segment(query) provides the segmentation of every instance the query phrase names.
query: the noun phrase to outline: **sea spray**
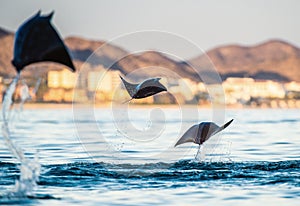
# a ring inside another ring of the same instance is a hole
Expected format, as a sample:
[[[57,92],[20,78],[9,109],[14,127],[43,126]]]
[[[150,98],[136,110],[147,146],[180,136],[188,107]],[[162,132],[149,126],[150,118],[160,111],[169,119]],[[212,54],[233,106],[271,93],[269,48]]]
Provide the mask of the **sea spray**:
[[[20,77],[20,74],[16,74],[18,75],[15,77],[10,85],[6,91],[2,105],[2,115],[3,119],[2,132],[5,142],[12,154],[21,162],[25,159],[24,155],[21,149],[18,148],[11,140],[11,136],[9,128],[9,120],[10,108],[13,102],[12,99],[12,97],[16,89],[16,86]]]
[[[195,156],[195,160],[199,162],[201,162],[205,160],[206,156],[205,150],[203,149],[203,145],[199,145],[197,152]]]
[[[39,176],[40,172],[40,166],[37,155],[33,159],[29,159],[25,157],[23,152],[11,139],[11,133],[9,127],[9,122],[11,121],[9,118],[10,108],[13,102],[12,97],[16,89],[17,84],[20,77],[19,72],[6,91],[3,102],[2,107],[2,114],[3,118],[2,133],[6,144],[13,155],[15,157],[21,162],[20,169],[20,178],[16,182],[14,190],[8,193],[7,197],[25,197],[32,194]],[[23,103],[24,104],[25,100]]]
[[[38,90],[40,86],[42,79],[43,78],[38,78],[38,79],[33,90],[30,93],[29,88],[25,81],[22,81],[22,85],[20,91],[20,100],[21,100],[18,106],[14,110],[9,112],[9,116],[8,118],[10,119],[9,123],[10,131],[12,131],[12,130],[15,126],[14,122],[20,119],[21,115],[23,111],[25,102],[32,99],[34,97],[35,97]]]
[[[8,196],[13,197],[21,197],[32,196],[33,191],[36,186],[39,179],[40,171],[40,166],[37,154],[33,159],[26,159],[21,162],[20,169],[20,175],[19,180],[16,180],[14,191],[10,192]]]
[[[231,153],[231,146],[232,142],[228,141],[219,141],[219,143],[215,145],[211,145],[206,142],[204,143],[205,144],[199,145],[197,152],[195,156],[195,161],[198,162],[202,162],[206,161],[211,162],[230,162],[232,161],[230,157]],[[213,147],[213,149],[210,148]]]

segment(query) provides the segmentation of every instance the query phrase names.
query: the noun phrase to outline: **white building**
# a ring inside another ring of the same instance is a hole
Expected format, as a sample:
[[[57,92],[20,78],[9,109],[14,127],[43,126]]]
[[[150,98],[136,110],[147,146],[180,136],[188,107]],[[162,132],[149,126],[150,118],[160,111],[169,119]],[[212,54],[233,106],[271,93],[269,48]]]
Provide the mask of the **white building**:
[[[65,69],[57,71],[56,70],[52,71],[49,71],[48,74],[47,79],[49,89],[50,88],[58,88],[71,89],[75,87],[76,85],[77,78],[77,74],[72,72],[65,68]]]
[[[284,83],[284,87],[287,91],[300,92],[300,83],[298,82],[293,81],[285,84]]]
[[[102,70],[98,71],[90,71],[88,74],[88,91],[99,91],[109,93],[113,92],[113,91],[121,82],[119,75],[119,71],[111,71]]]
[[[268,80],[266,81],[255,81],[254,79],[250,78],[228,78],[222,84],[226,94],[227,102],[228,103],[235,103],[239,101],[249,101],[251,97],[258,98],[260,97],[265,98],[284,98],[286,93],[285,89],[281,83]]]

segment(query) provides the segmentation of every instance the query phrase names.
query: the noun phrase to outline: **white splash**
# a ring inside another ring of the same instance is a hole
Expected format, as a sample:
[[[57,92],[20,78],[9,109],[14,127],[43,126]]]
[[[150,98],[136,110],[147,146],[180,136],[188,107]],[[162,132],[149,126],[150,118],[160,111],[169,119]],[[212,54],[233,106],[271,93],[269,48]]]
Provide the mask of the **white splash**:
[[[205,160],[205,149],[204,151],[202,145],[199,145],[197,152],[195,156],[195,160],[199,162],[201,162]]]
[[[14,190],[8,193],[8,197],[25,197],[32,194],[38,180],[40,172],[40,166],[37,155],[35,158],[31,159],[26,158],[21,148],[17,148],[19,147],[11,141],[11,134],[9,124],[11,120],[9,119],[10,115],[10,108],[13,102],[12,97],[16,89],[17,84],[20,77],[19,72],[13,80],[9,87],[6,91],[3,102],[2,107],[2,114],[3,118],[2,133],[6,144],[14,157],[16,157],[21,164],[20,167],[20,178],[16,182]],[[20,103],[24,104],[25,100]],[[24,105],[19,105],[22,107]]]

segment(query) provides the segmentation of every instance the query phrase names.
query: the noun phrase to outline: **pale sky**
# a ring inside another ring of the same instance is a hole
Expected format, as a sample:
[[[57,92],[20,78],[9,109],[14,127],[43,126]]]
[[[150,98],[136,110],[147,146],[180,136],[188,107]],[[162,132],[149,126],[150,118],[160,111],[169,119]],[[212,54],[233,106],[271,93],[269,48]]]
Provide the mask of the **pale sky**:
[[[0,26],[14,32],[20,24],[26,19],[41,9],[43,13],[47,13],[53,10],[55,11],[53,22],[63,37],[72,35],[76,35],[90,39],[101,40],[110,40],[124,34],[144,30],[156,30],[169,32],[183,37],[195,43],[204,50],[208,50],[220,45],[232,44],[251,45],[260,43],[269,39],[281,39],[289,42],[299,47],[300,45],[300,1],[296,0],[209,0],[183,0],[179,1],[173,0],[0,0]],[[184,56],[188,57],[197,55],[186,50],[182,52]],[[135,45],[120,45],[130,51]],[[161,45],[163,48],[164,44],[162,41]]]

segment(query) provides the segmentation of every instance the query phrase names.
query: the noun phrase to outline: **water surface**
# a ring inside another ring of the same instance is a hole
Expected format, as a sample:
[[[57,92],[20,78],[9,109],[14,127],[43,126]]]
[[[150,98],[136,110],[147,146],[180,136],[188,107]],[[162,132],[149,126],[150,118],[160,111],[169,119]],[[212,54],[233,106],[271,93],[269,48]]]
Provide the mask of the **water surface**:
[[[194,123],[201,121],[208,121],[212,119],[210,110],[199,110],[199,116],[187,115],[183,119],[181,113],[188,114],[194,110],[179,111],[175,108],[163,108],[165,118],[159,118],[149,121],[151,108],[139,108],[131,109],[129,116],[134,127],[128,126],[125,119],[116,124],[116,120],[109,110],[104,108],[96,109],[94,115],[97,122],[98,130],[92,130],[90,117],[83,117],[74,124],[72,109],[32,109],[26,110],[19,116],[19,120],[11,125],[13,141],[24,150],[27,157],[32,157],[37,153],[42,167],[38,186],[32,195],[25,198],[8,198],[7,192],[13,189],[20,172],[18,162],[12,156],[2,141],[0,148],[0,202],[6,204],[53,205],[148,205],[152,204],[167,205],[209,205],[213,204],[222,205],[259,205],[263,204],[278,205],[298,205],[300,198],[300,114],[299,110],[266,109],[262,110],[227,110],[223,120],[235,119],[233,123],[219,135],[208,141],[218,142],[218,147],[212,147],[208,142],[207,147],[203,149],[201,162],[194,160],[198,147],[192,144],[186,144],[177,148],[173,148],[174,143],[185,130]],[[148,128],[161,129],[160,125],[164,125],[160,134],[148,132]],[[77,127],[85,128],[84,134],[88,134],[85,138],[81,138],[82,130],[78,133]]]

